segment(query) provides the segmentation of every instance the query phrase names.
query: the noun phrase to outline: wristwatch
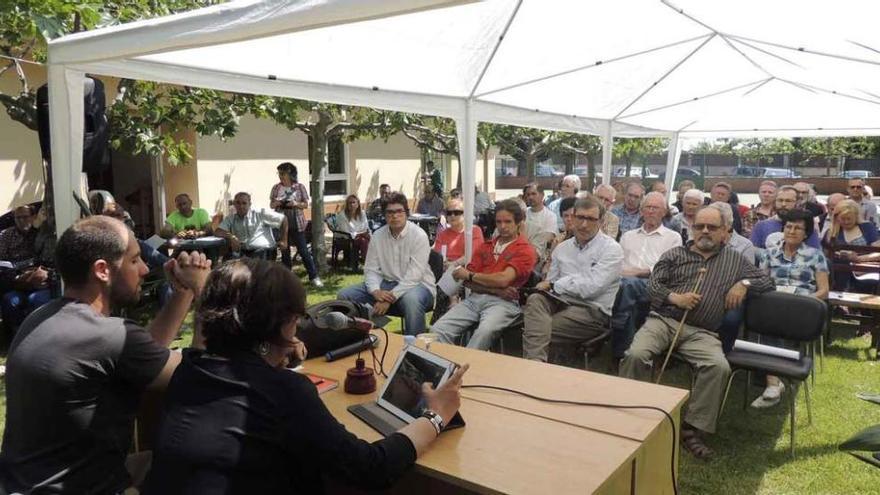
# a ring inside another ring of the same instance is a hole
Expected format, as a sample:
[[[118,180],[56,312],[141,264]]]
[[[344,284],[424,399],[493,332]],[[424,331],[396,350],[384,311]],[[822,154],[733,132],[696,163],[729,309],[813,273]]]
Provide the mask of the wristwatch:
[[[444,426],[443,418],[435,412],[430,409],[426,409],[422,412],[421,416],[429,420],[434,428],[438,436],[440,434]]]
[[[751,283],[749,279],[743,279],[739,282],[741,283],[747,288],[751,287]]]

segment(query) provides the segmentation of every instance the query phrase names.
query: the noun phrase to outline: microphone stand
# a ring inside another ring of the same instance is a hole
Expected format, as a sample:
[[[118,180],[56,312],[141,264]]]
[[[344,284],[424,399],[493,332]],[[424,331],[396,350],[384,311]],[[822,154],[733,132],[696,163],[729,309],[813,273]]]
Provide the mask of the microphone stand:
[[[687,309],[684,313],[680,321],[667,352],[659,373],[654,383],[659,383],[665,370],[678,339],[685,323],[685,321],[691,309]],[[705,274],[708,270],[705,268],[700,268],[697,281],[692,292],[698,293]]]

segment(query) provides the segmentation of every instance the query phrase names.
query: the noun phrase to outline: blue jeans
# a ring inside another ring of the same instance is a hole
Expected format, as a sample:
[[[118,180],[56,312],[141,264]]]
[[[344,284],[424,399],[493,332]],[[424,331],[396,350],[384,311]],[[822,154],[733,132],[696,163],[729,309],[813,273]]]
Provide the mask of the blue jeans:
[[[292,267],[292,257],[291,248],[295,246],[300,256],[307,271],[310,281],[318,277],[317,269],[311,252],[307,245],[305,233],[296,229],[295,225],[289,225],[288,234],[288,247],[281,250],[282,263],[289,268]],[[280,231],[276,231],[276,236],[280,236]]]
[[[744,307],[741,305],[740,307],[725,311],[723,319],[718,331],[724,354],[729,353],[732,349],[739,332],[740,327],[744,317]]]
[[[410,289],[397,299],[389,308],[388,314],[396,316],[402,316],[404,321],[404,332],[408,335],[416,335],[424,332],[426,328],[425,317],[427,312],[433,310],[434,297],[428,289],[420,285]],[[365,284],[361,283],[345,288],[338,293],[338,299],[351,301],[372,306],[376,302],[374,297],[369,292]],[[394,281],[381,281],[380,289],[390,291],[399,284]]]
[[[617,299],[613,311],[611,344],[613,358],[623,358],[626,351],[631,345],[637,328],[643,323],[648,314],[640,308],[651,302],[647,289],[647,283],[648,279],[635,277],[622,277],[620,283]]]
[[[51,291],[48,289],[40,289],[30,292],[13,290],[3,294],[0,304],[0,314],[9,331],[18,327],[29,314],[47,302],[51,299]]]

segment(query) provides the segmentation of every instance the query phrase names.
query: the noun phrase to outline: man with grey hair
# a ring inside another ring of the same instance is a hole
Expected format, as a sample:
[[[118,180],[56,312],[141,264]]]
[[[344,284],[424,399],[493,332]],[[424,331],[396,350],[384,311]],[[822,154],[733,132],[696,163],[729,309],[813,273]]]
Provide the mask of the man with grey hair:
[[[704,204],[704,193],[698,189],[694,188],[686,191],[683,196],[682,201],[682,211],[675,215],[672,219],[670,228],[681,235],[683,242],[687,242],[687,240],[692,238],[690,227],[693,222],[697,212]]]
[[[630,182],[626,187],[625,191],[624,202],[611,210],[620,220],[620,231],[621,235],[630,230],[636,229],[641,223],[640,208],[641,202],[645,194],[645,189],[640,182]]]
[[[647,281],[653,267],[667,250],[683,245],[680,234],[663,226],[662,221],[667,211],[666,199],[660,192],[650,192],[644,197],[641,206],[642,225],[638,228],[624,233],[619,242],[624,255],[620,286],[615,304],[612,321],[612,355],[616,363],[623,357],[631,342],[636,330],[648,313],[640,308],[650,303],[647,290]]]
[[[549,271],[545,279],[537,284],[537,291],[529,295],[524,311],[523,349],[525,358],[540,361],[547,361],[551,344],[573,346],[601,335],[608,324],[619,283],[623,254],[620,245],[599,230],[606,210],[595,197],[579,198],[574,205],[574,236],[560,243],[552,253]]]
[[[725,385],[731,371],[717,333],[726,310],[741,306],[748,292],[759,293],[773,290],[774,285],[770,277],[733,250],[724,249],[723,243],[730,227],[718,209],[706,207],[698,211],[691,226],[695,238],[688,245],[674,248],[663,254],[653,268],[648,285],[652,311],[636,335],[620,366],[621,376],[647,381],[651,379],[654,360],[663,355],[670,346],[695,370],[691,397],[682,421],[681,438],[684,448],[699,459],[709,459],[713,454],[701,437],[703,433],[714,433]],[[694,288],[699,276],[702,281],[699,292]],[[682,328],[677,340],[672,342],[678,328]]]
[[[560,193],[559,197],[554,200],[547,205],[547,208],[557,216],[557,227],[559,231],[564,231],[564,225],[560,210],[560,206],[562,199],[576,196],[581,186],[581,179],[576,175],[566,175],[561,182]]]
[[[728,238],[725,242],[725,246],[743,255],[750,263],[757,264],[757,251],[749,239],[744,237],[731,228],[728,233]],[[719,210],[723,216],[727,224],[733,225],[733,217],[732,208],[729,203],[713,202],[708,206]]]
[[[600,200],[605,208],[605,214],[603,223],[601,229],[601,231],[616,241],[619,237],[619,226],[620,220],[611,210],[615,202],[616,196],[616,191],[613,186],[606,184],[599,184],[594,189],[594,196]],[[578,197],[581,197],[581,194],[588,195],[588,192],[578,193]]]
[[[772,217],[757,223],[752,230],[750,239],[755,248],[761,250],[778,245],[782,242],[783,234],[783,222],[779,217],[795,208],[797,203],[797,190],[792,186],[785,185],[779,188],[776,195],[775,202],[775,210],[776,214]],[[806,239],[805,244],[816,249],[821,249],[819,238],[815,231]]]

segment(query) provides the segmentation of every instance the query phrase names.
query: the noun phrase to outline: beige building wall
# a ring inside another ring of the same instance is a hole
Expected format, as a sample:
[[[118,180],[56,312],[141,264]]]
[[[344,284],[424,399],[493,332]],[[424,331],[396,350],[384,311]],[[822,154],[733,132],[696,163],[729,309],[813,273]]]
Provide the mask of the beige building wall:
[[[409,139],[401,135],[394,135],[386,142],[382,140],[359,141],[348,143],[349,191],[358,195],[362,202],[370,202],[377,198],[379,185],[386,183],[394,190],[402,192],[411,200],[415,198],[415,191],[420,181],[421,152]]]
[[[11,119],[5,110],[5,106],[0,105],[3,111],[0,111],[0,213],[17,206],[41,200],[44,192],[42,161],[37,132],[29,129],[22,124]],[[5,94],[16,94],[22,89],[14,70],[9,70],[0,77],[0,87]],[[43,67],[23,64],[29,85],[37,87],[45,83],[46,73]]]

